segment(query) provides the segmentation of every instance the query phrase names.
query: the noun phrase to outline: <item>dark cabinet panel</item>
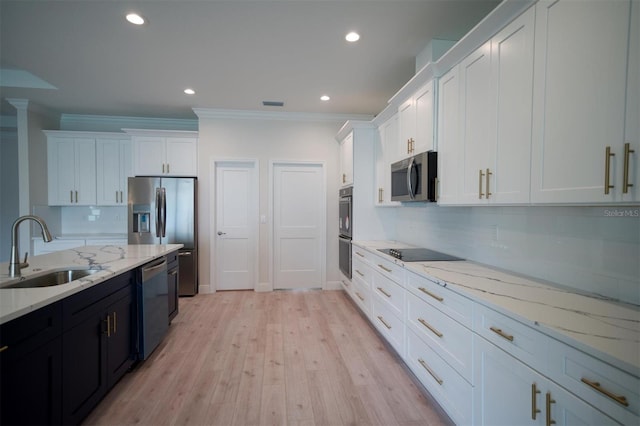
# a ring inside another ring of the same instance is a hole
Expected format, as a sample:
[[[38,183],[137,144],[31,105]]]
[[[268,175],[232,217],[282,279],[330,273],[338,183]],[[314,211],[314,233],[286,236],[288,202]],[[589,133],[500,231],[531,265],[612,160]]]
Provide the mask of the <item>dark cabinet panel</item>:
[[[107,308],[107,315],[110,322],[110,328],[108,336],[107,357],[107,385],[110,388],[124,375],[134,362],[136,350],[135,341],[135,308],[134,299],[131,292]]]
[[[178,314],[179,309],[179,274],[178,261],[168,264],[168,275],[167,279],[168,283],[168,290],[169,318],[169,324],[173,318]]]

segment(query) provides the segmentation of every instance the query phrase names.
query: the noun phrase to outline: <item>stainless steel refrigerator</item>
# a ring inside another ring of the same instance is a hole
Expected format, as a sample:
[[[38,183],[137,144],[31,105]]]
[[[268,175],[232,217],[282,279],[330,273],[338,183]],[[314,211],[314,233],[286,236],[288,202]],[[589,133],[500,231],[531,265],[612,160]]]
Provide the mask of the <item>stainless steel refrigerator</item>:
[[[128,244],[183,244],[184,246],[179,252],[179,282],[178,295],[183,296],[191,296],[196,294],[198,290],[197,211],[197,178],[167,177],[129,177],[128,182]]]

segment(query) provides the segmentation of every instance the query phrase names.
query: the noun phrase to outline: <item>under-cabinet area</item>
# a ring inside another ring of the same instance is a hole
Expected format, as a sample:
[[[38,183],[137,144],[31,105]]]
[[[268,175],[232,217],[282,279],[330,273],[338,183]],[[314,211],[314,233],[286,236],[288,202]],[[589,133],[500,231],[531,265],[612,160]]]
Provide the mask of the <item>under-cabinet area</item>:
[[[33,257],[31,270],[25,270],[21,278],[0,277],[1,320],[0,327],[0,363],[2,370],[0,381],[0,423],[5,424],[80,424],[116,383],[141,359],[143,349],[150,353],[154,348],[144,346],[148,340],[147,333],[157,333],[159,320],[164,331],[178,312],[177,287],[177,249],[181,246],[88,246],[85,253],[93,253],[90,263],[74,250]],[[80,279],[47,287],[31,288],[42,285],[38,278],[52,271],[59,271],[65,263],[73,270],[94,272]],[[152,288],[144,276],[144,271],[161,263],[165,266],[155,280]],[[153,294],[152,305],[145,303],[151,290]],[[155,334],[155,339],[162,339],[163,334]],[[158,303],[164,307],[156,310]]]
[[[637,309],[596,296],[573,291],[462,260],[409,262],[381,253],[379,249],[403,249],[404,245],[389,241],[353,242],[353,277],[351,281],[343,279],[343,289],[456,424],[468,425],[521,424],[636,424],[640,419],[640,355],[637,344],[640,329],[626,326],[639,320]]]

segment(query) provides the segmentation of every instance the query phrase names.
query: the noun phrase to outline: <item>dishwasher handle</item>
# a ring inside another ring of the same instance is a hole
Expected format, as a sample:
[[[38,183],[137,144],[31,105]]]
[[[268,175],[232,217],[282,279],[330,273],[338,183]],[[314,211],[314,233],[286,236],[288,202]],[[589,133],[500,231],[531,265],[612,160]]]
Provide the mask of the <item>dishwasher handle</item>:
[[[142,282],[147,281],[156,276],[162,273],[166,273],[167,269],[167,263],[166,258],[163,257],[157,261],[145,265],[141,268]]]

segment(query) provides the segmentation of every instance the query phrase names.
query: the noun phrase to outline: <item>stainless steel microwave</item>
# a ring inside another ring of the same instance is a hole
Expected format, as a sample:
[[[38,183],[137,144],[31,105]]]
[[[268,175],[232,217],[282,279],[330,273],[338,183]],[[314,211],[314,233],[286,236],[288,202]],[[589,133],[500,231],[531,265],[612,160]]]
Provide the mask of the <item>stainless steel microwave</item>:
[[[391,164],[391,201],[411,202],[418,201],[436,201],[437,158],[437,152],[433,151],[427,151],[395,163]]]

